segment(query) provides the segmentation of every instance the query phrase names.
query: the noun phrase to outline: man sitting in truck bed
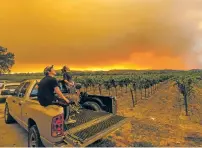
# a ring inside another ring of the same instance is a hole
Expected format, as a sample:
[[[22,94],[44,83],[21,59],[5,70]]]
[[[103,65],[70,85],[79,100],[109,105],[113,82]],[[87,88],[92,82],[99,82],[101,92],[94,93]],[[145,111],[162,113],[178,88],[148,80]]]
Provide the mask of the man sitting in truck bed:
[[[67,104],[71,104],[72,102],[64,96],[60,90],[57,80],[53,77],[56,75],[55,69],[54,71],[53,64],[52,66],[48,66],[44,69],[44,73],[45,77],[42,79],[38,85],[38,98],[39,102],[42,106],[46,106],[51,105],[58,101],[58,99],[59,98],[55,97],[55,93],[57,94],[60,99],[65,100],[62,102],[66,102]],[[75,123],[76,121],[70,118],[68,118],[69,116],[69,106],[67,105],[61,105],[64,109],[64,116],[65,122],[66,124]],[[58,104],[59,105],[60,105],[59,101]]]

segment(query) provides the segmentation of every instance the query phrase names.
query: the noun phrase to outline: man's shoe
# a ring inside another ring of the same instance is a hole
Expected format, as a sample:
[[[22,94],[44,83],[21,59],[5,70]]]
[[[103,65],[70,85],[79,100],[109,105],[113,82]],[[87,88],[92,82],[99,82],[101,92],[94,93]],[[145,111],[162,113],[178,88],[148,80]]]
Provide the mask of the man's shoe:
[[[74,120],[69,117],[69,118],[66,122],[65,120],[65,124],[72,124],[76,122],[76,120]]]

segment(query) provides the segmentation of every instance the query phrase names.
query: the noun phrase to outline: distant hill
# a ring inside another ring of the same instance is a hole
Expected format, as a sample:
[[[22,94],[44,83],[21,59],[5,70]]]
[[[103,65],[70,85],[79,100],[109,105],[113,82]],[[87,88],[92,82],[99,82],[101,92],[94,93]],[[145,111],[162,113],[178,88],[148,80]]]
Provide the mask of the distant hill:
[[[192,69],[189,71],[200,72],[202,71],[202,69]]]
[[[144,73],[159,73],[176,72],[188,71],[197,72],[201,72],[202,70],[202,69],[198,69],[184,70],[176,70],[170,69],[154,70],[149,70],[151,69],[143,70],[127,69],[128,70],[124,69],[111,69],[113,70],[105,71],[96,71],[84,70],[86,71],[73,70],[70,72],[74,75],[88,75],[93,74],[97,75],[101,74],[103,75],[114,74],[112,75],[121,74],[127,74],[139,72]],[[37,73],[33,73],[29,72],[30,73],[15,73],[11,74],[12,75],[28,75],[43,76],[43,73],[41,72]],[[61,75],[61,70],[56,70],[57,74],[57,75]],[[10,75],[10,74],[1,74],[4,75]]]

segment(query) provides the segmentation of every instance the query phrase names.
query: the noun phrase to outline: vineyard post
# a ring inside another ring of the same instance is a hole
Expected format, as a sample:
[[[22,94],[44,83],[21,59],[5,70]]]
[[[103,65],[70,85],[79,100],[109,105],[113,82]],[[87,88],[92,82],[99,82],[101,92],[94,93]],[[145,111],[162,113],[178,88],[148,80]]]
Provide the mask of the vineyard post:
[[[152,96],[151,95],[150,87],[148,87],[148,97]]]
[[[142,88],[141,90],[141,100],[142,98]]]
[[[126,84],[126,89],[125,93],[127,93],[127,86]]]
[[[120,80],[119,82],[119,86],[121,93],[122,97],[123,95],[123,90],[124,84],[123,80]]]
[[[122,88],[123,87],[120,87],[121,93],[122,94],[123,93]]]
[[[115,93],[117,97],[117,88],[115,86]]]
[[[102,93],[101,88],[101,84],[98,85],[99,91],[100,96]]]
[[[96,87],[97,86],[93,86],[93,91],[95,95]]]
[[[151,87],[148,88],[148,90],[151,97],[152,94]]]
[[[130,90],[132,98],[133,107],[135,107],[135,102],[133,92],[132,88],[130,88]]]
[[[137,90],[136,89],[134,90],[135,94],[135,101],[137,105]]]
[[[188,116],[188,104],[187,95],[185,93],[184,100],[185,104],[185,108],[186,116]]]
[[[145,99],[147,97],[146,92],[147,94],[146,88],[144,88],[145,90]]]

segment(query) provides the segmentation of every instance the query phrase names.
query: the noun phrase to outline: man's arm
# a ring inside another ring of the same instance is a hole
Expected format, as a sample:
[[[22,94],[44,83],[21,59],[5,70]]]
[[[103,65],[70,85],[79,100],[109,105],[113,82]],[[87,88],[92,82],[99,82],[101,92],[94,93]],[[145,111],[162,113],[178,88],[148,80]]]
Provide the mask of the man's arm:
[[[63,75],[63,79],[66,84],[72,86],[74,85],[73,81],[69,81],[73,79],[71,77],[68,73],[64,73]]]
[[[55,87],[54,89],[56,94],[62,99],[64,99],[67,103],[71,103],[70,102],[63,94],[59,88],[60,87]]]
[[[73,82],[70,82],[66,80],[64,80],[64,82],[71,86],[75,85],[74,84]]]

